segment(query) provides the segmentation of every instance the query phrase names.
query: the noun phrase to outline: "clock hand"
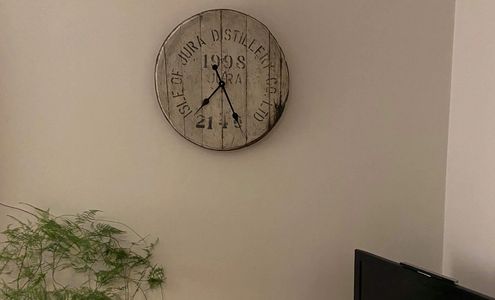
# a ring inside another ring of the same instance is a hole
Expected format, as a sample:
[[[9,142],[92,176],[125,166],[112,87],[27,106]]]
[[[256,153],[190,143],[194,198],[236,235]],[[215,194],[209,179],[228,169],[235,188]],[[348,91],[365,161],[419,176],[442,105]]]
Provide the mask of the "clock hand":
[[[219,83],[219,84],[216,89],[212,92],[210,96],[204,99],[203,100],[201,106],[196,110],[195,114],[196,114],[205,106],[209,104],[210,100],[211,97],[215,94],[218,89],[222,87],[225,84],[220,78]],[[217,65],[213,65],[212,68],[216,71],[218,67]],[[218,71],[217,74],[218,76]]]
[[[235,112],[228,95],[226,90],[223,85],[222,87],[223,91],[225,94],[231,109],[233,113],[232,116],[235,121],[238,125],[241,132],[244,137],[247,138],[247,137],[243,130],[242,129],[241,125],[239,121],[239,117],[237,113]]]
[[[219,80],[219,87],[221,87],[226,96],[228,102],[231,109],[233,113],[232,116],[236,123],[238,124],[239,128],[243,134],[244,135],[245,135],[241,127],[241,125],[239,121],[239,117],[237,113],[235,111],[229,97],[227,92],[225,88],[225,83],[221,78],[218,71],[218,65],[213,65],[212,67],[213,71],[214,69]]]
[[[210,99],[218,90],[219,88],[220,90],[221,85],[218,85],[216,89],[211,93],[209,97],[205,98],[202,102],[201,106],[199,107],[195,113],[196,114],[205,106],[209,104],[210,100]]]
[[[218,65],[213,65],[212,68],[215,71],[219,81],[219,87],[221,87],[226,96],[227,99],[231,109],[233,113],[233,117],[236,122],[238,122],[238,115],[235,111],[232,105],[229,97],[226,91],[225,87],[225,83],[221,78],[218,71]]]
[[[239,117],[237,113],[235,111],[233,107],[229,97],[225,88],[224,87],[223,85],[222,88],[222,89],[225,94],[230,107],[233,113],[232,116],[233,118],[238,124],[240,127],[239,121]]]

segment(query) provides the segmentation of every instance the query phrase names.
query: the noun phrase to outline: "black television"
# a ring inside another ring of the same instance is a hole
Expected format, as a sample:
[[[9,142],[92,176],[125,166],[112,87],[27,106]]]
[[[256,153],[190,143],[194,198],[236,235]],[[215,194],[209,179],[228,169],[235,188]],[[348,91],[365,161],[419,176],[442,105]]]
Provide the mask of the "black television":
[[[414,266],[406,263],[398,263],[362,250],[355,250],[354,299],[355,300],[495,300],[495,299],[477,292],[468,289],[458,285],[456,280]]]

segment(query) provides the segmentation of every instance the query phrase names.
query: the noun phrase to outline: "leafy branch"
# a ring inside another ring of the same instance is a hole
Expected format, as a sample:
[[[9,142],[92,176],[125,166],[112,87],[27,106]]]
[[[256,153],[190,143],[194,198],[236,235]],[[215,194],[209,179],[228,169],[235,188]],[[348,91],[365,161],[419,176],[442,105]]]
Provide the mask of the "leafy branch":
[[[162,290],[166,279],[164,268],[151,262],[152,254],[158,240],[151,243],[146,242],[146,238],[141,236],[125,224],[97,218],[99,210],[90,210],[74,215],[53,216],[50,212],[25,203],[23,208],[0,203],[0,205],[19,212],[27,216],[25,221],[8,214],[13,221],[1,234],[5,240],[0,248],[0,298],[10,300],[104,300],[119,299],[132,300],[140,293],[146,300],[150,290],[158,289]],[[116,226],[124,227],[140,237],[135,241],[129,241],[125,231]]]

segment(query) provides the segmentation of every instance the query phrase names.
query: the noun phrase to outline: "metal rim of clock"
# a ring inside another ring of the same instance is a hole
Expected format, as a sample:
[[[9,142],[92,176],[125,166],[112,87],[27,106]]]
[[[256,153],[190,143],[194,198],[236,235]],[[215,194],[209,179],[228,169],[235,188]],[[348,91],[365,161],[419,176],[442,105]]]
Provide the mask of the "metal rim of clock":
[[[160,53],[169,39],[182,25],[204,13],[215,11],[230,11],[244,15],[257,21],[270,32],[269,28],[262,22],[248,14],[232,9],[221,8],[217,9],[210,9],[195,14],[184,20],[174,27],[174,28],[166,37],[160,47],[155,62],[155,66],[154,79],[156,99],[164,117],[167,121],[178,134],[191,143],[202,148],[222,152],[240,150],[252,145],[258,142],[270,133],[279,121],[283,114],[277,119],[275,121],[272,127],[255,139],[239,147],[226,149],[221,149],[209,147],[195,142],[185,137],[170,120],[160,102],[157,79],[158,75],[158,68]],[[272,34],[273,38],[279,47],[279,49],[284,58],[284,62],[287,72],[287,93],[284,102],[284,112],[290,92],[290,74],[285,54],[276,37]]]

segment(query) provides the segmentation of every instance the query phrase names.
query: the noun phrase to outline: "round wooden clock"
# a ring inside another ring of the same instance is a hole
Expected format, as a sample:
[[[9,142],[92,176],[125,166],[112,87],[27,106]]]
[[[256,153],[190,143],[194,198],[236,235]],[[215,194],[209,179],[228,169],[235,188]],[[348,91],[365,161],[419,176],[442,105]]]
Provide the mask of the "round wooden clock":
[[[284,109],[288,95],[289,78],[287,65],[283,52],[275,39],[266,26],[257,20],[241,12],[225,9],[217,9],[203,12],[193,16],[178,25],[165,40],[158,54],[155,70],[155,85],[158,101],[164,115],[173,128],[186,139],[202,147],[215,150],[232,150],[241,148],[254,143],[266,135],[278,121]]]

